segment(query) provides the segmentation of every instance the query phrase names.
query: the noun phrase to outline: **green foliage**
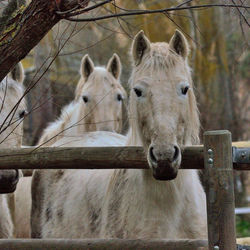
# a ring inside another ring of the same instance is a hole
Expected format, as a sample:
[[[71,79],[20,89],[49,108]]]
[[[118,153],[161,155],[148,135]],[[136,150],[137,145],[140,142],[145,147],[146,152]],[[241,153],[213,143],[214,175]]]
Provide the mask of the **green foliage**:
[[[242,218],[241,216],[236,216],[236,233],[237,237],[250,237],[250,222],[243,219]]]

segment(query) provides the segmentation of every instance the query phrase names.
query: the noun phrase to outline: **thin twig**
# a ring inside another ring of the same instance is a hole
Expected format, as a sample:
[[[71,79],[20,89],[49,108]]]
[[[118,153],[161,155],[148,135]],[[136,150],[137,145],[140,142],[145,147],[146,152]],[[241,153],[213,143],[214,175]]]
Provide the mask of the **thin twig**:
[[[97,8],[110,2],[114,0],[107,0],[105,1],[100,3],[92,6],[88,8],[86,8],[82,10],[74,12],[70,12],[65,15],[62,16],[64,17],[69,17],[79,15],[85,13],[89,11]],[[58,14],[61,12],[55,12]]]
[[[250,26],[250,24],[249,24],[247,19],[241,11],[239,7],[236,7],[236,8],[239,13],[240,17],[242,17],[248,26],[249,28]],[[236,6],[236,4],[234,0],[231,0],[234,5]]]
[[[14,106],[9,113],[3,122],[3,123],[0,127],[0,131],[3,132],[3,128],[4,124],[11,115],[13,115],[12,116],[7,127],[9,126],[19,105],[24,98],[31,90],[40,80],[44,75],[50,67],[57,57],[65,45],[71,37],[72,33],[73,35],[73,30],[66,40],[63,44],[61,48],[59,48],[59,49],[55,55],[52,59],[48,66],[47,66],[45,70],[38,78],[33,84],[29,84],[29,85],[26,89],[21,97]],[[49,56],[45,61],[40,67],[40,69],[42,68],[45,63],[46,63],[49,58]],[[33,78],[34,80],[34,78],[38,72],[37,72]]]
[[[180,7],[193,1],[194,0],[187,0],[187,1],[178,5],[177,7]]]
[[[159,13],[163,13],[167,12],[183,10],[192,9],[198,9],[216,7],[226,7],[237,8],[235,7],[241,8],[245,8],[249,9],[250,7],[250,6],[246,6],[229,4],[228,5],[224,4],[209,4],[205,5],[201,5],[182,7],[177,7],[160,9],[152,10],[138,10],[132,11],[128,13],[122,13],[110,15],[106,15],[97,17],[89,18],[79,18],[77,19],[69,17],[71,18],[69,18],[65,17],[66,20],[77,22],[88,22],[101,20],[108,19],[112,18],[125,16],[140,15],[152,14]]]
[[[186,32],[184,30],[178,23],[177,24],[173,18],[171,18],[171,17],[168,13],[164,13],[164,14],[173,24],[174,22],[174,26],[175,25],[188,37],[195,43],[197,42]]]

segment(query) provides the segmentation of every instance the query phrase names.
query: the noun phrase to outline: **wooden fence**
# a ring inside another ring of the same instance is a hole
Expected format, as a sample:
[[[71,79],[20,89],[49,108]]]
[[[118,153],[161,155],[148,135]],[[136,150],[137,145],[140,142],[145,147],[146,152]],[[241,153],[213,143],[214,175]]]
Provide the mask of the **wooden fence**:
[[[229,131],[221,130],[223,131],[209,131],[204,133],[204,147],[200,146],[186,147],[183,151],[181,169],[204,169],[207,203],[208,235],[208,244],[206,240],[180,240],[176,241],[166,240],[119,240],[111,239],[103,240],[99,239],[89,240],[26,240],[0,240],[0,249],[90,249],[193,249],[206,249],[207,243],[209,250],[219,249],[222,250],[236,250],[235,221],[235,212],[234,197],[233,174],[233,170],[250,170],[250,148],[246,148],[242,149],[232,148],[231,135]],[[148,168],[147,162],[142,148],[138,147],[108,147],[86,148],[70,148],[36,148],[14,149],[6,149],[0,150],[0,169],[95,169],[118,168],[133,168],[137,169]]]

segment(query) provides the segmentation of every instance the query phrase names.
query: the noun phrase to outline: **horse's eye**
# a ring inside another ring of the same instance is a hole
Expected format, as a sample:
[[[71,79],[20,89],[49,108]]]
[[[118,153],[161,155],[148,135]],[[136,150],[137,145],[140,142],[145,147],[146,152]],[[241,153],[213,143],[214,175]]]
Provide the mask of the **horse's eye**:
[[[181,90],[183,95],[186,95],[188,91],[189,87],[190,86],[185,86],[187,87],[183,87]]]
[[[117,100],[120,101],[122,101],[123,98],[122,98],[121,94],[118,94],[117,96]]]
[[[141,97],[142,95],[142,91],[140,89],[136,88],[134,88],[134,91],[137,96],[137,97]]]
[[[18,115],[21,120],[26,114],[26,111],[24,110],[20,111],[19,111]]]
[[[83,96],[82,98],[85,103],[89,102],[87,101],[89,100],[87,96]]]

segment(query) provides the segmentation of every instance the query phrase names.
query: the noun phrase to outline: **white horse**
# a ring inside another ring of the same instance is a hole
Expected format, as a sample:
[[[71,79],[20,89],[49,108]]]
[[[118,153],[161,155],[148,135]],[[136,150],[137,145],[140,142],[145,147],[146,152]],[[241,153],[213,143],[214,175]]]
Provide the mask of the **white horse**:
[[[0,148],[14,148],[21,147],[22,141],[23,126],[22,125],[23,118],[25,115],[25,103],[23,99],[21,99],[23,95],[23,89],[22,84],[24,77],[23,68],[20,63],[0,82]],[[0,197],[0,238],[8,238],[13,237],[14,231],[14,194],[1,194]],[[0,192],[2,193],[15,191],[16,187],[19,177],[19,172],[14,170],[0,170]]]
[[[50,124],[44,131],[38,144],[47,146],[51,145],[61,138],[70,136],[72,140],[87,131],[94,131],[98,130],[107,131],[111,131],[120,133],[122,130],[125,117],[124,103],[126,99],[126,93],[119,80],[121,72],[121,63],[118,55],[114,54],[109,61],[106,68],[104,67],[94,67],[94,64],[88,55],[86,55],[82,58],[80,70],[81,77],[75,91],[75,99],[63,109],[58,120]]]
[[[131,127],[127,137],[127,145],[140,145],[144,147],[150,169],[137,170],[131,169],[83,170],[63,170],[47,171],[33,176],[37,188],[33,189],[32,219],[39,217],[36,224],[32,224],[32,236],[46,238],[168,238],[172,239],[183,238],[206,238],[206,215],[205,194],[199,180],[196,170],[178,170],[181,163],[181,147],[198,143],[199,123],[197,106],[193,90],[190,69],[187,62],[187,58],[189,50],[187,41],[181,32],[176,31],[169,43],[151,43],[141,30],[136,36],[132,45],[133,69],[131,78],[130,111]],[[108,143],[98,141],[102,139],[98,136],[90,135],[91,139],[96,141],[95,145],[104,146]],[[115,135],[106,134],[106,141],[112,142]],[[81,146],[89,146],[88,141],[84,141]],[[66,143],[67,138],[63,139],[58,145]],[[121,139],[121,145],[125,141]],[[94,144],[92,140],[90,146]]]
[[[63,109],[61,114],[58,120],[50,124],[45,130],[38,144],[42,146],[54,146],[57,141],[63,139],[68,141],[62,143],[65,147],[70,142],[76,144],[89,138],[88,136],[85,138],[86,131],[93,131],[98,130],[122,132],[124,121],[126,118],[126,111],[125,104],[127,96],[126,93],[119,80],[121,72],[121,63],[118,55],[114,54],[109,61],[106,67],[94,67],[94,64],[88,55],[86,55],[82,58],[80,70],[81,78],[77,86],[75,93],[75,99]],[[33,183],[35,190],[36,188],[36,182]],[[30,187],[26,183],[26,189]],[[118,134],[118,141],[120,138]]]

